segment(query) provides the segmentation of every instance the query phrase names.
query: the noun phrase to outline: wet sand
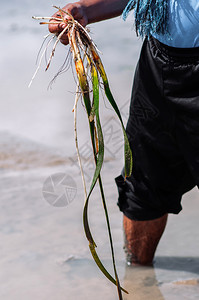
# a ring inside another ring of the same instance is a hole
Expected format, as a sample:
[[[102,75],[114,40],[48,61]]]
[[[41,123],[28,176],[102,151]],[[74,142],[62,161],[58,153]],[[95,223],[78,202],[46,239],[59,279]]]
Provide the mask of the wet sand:
[[[37,299],[42,300],[69,299],[73,300],[94,299],[117,300],[116,288],[104,278],[95,265],[90,255],[82,224],[83,194],[82,185],[76,158],[73,133],[73,112],[75,84],[70,70],[59,77],[51,90],[47,90],[48,85],[65,57],[65,48],[60,46],[56,54],[50,70],[46,73],[41,69],[31,88],[26,88],[35,70],[35,59],[42,40],[47,31],[31,19],[31,15],[51,15],[53,11],[44,0],[32,2],[27,0],[17,4],[4,3],[1,15],[2,29],[1,40],[6,42],[0,44],[1,56],[1,86],[0,119],[0,186],[1,193],[0,226],[1,253],[0,260],[0,299],[9,300],[27,300]],[[129,290],[130,295],[123,298],[127,300],[169,299],[176,300],[198,299],[199,289],[199,259],[198,252],[199,244],[198,229],[199,223],[198,216],[199,206],[197,188],[183,197],[183,211],[177,216],[171,215],[164,235],[157,249],[154,268],[132,268],[126,266],[123,248],[122,216],[117,207],[117,192],[114,179],[120,172],[123,165],[123,157],[121,131],[112,110],[102,98],[100,110],[105,131],[106,153],[102,176],[109,210],[118,270],[122,285]],[[91,26],[91,31],[99,49],[103,52],[102,58],[110,81],[111,87],[126,123],[133,75],[141,43],[135,36],[131,29],[131,22],[124,23],[121,19],[112,20]],[[71,203],[62,207],[54,207],[45,199],[42,192],[44,183],[49,176],[59,173],[65,174],[75,179],[76,195]],[[98,252],[107,268],[112,272],[106,224],[97,188],[93,195],[89,212],[92,230],[98,246]],[[89,185],[94,166],[90,160],[88,128],[84,109],[79,102],[78,117],[78,131],[87,183]],[[8,16],[6,25],[4,16]]]

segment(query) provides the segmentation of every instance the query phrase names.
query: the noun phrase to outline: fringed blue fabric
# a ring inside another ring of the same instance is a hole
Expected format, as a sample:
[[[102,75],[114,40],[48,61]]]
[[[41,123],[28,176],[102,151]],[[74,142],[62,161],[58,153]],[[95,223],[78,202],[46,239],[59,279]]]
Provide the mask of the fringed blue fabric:
[[[139,35],[143,37],[145,36],[149,36],[153,33],[156,33],[161,34],[161,33],[169,35],[168,30],[168,26],[167,22],[168,18],[168,0],[130,0],[124,10],[122,16],[125,21],[127,17],[130,11],[130,10],[134,9],[135,21],[135,27],[137,35]]]

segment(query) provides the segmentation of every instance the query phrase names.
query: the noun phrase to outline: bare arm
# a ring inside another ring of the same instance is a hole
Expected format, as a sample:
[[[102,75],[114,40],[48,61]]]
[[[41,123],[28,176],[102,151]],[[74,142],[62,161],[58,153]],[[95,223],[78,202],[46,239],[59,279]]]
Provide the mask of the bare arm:
[[[88,24],[100,21],[111,18],[116,17],[122,14],[122,12],[127,4],[129,0],[82,0],[78,2],[85,7],[85,11],[88,19]]]
[[[122,14],[122,12],[127,4],[129,0],[81,0],[79,1],[74,3],[70,3],[63,7],[64,10],[68,12],[79,22],[84,26],[91,23],[97,22],[115,17],[116,17]],[[62,23],[58,25],[57,24],[53,24],[49,25],[49,31],[56,34],[60,32],[66,26]],[[61,40],[62,44],[66,44],[68,43],[66,34],[65,36],[64,34]],[[56,12],[53,16],[57,16]]]

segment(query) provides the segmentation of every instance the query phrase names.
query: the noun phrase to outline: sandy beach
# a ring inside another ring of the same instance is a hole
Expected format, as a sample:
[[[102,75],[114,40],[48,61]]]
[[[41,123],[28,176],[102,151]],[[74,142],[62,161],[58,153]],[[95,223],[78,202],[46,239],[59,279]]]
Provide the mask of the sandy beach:
[[[43,38],[48,30],[31,19],[31,15],[51,15],[54,11],[44,0],[38,1],[22,0],[19,5],[16,1],[2,4],[1,19],[2,28],[0,50],[1,84],[0,119],[0,188],[1,192],[0,209],[0,299],[9,300],[73,300],[96,299],[117,300],[117,289],[101,274],[91,257],[83,230],[82,219],[84,196],[74,143],[73,112],[75,85],[73,75],[70,70],[58,77],[50,90],[48,85],[61,65],[68,51],[68,47],[58,46],[49,72],[44,72],[44,63],[29,90],[28,84],[35,70],[35,60]],[[198,233],[199,221],[199,196],[197,187],[183,197],[183,210],[178,216],[170,215],[165,233],[158,247],[153,268],[134,268],[126,266],[123,248],[122,216],[117,206],[117,190],[113,179],[119,174],[123,166],[122,132],[114,113],[106,101],[102,96],[100,106],[105,137],[105,161],[102,172],[102,176],[109,212],[119,276],[122,284],[130,293],[124,300],[187,300],[198,299],[199,291],[199,237]],[[118,18],[90,26],[91,34],[102,54],[102,58],[107,72],[112,90],[122,114],[123,120],[127,121],[133,76],[142,41],[134,35],[131,19],[125,22]],[[97,186],[90,201],[89,217],[93,234],[98,246],[97,250],[106,267],[113,273],[105,219]],[[94,168],[92,164],[87,123],[84,107],[79,102],[78,113],[78,129],[80,148],[88,187],[90,185]],[[67,201],[49,196],[50,180],[57,180],[64,179],[64,189],[58,188],[55,192],[60,195],[67,190]],[[64,6],[61,2],[55,5]]]

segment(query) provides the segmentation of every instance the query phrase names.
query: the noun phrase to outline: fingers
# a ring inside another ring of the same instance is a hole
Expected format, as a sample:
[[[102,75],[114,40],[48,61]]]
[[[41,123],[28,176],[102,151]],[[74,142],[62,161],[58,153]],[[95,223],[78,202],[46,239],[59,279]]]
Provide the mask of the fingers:
[[[78,3],[70,3],[72,4],[68,4],[62,9],[72,15],[81,25],[85,27],[88,23],[88,20],[83,7]],[[58,34],[67,26],[64,22],[62,22],[59,24],[54,24],[53,25],[53,20],[50,21],[52,24],[49,24],[49,31],[52,33],[57,35]],[[62,16],[58,10],[52,17],[59,18],[65,17],[63,18],[66,19],[71,19],[69,18],[71,17],[66,14],[62,13]],[[60,41],[65,45],[69,44],[68,43],[68,41],[67,34],[65,34],[61,37]]]
[[[61,24],[50,24],[49,27],[49,31],[52,33],[57,34],[61,32],[66,26],[67,25],[63,22],[59,23]],[[65,19],[69,19],[69,16],[63,13],[61,15],[59,11],[58,11],[51,17],[60,18],[64,17]],[[67,4],[69,5],[66,5],[63,9],[69,13],[72,14],[71,9],[71,4]],[[53,23],[53,20],[49,21],[52,23]]]
[[[53,20],[50,21],[52,24],[49,24],[49,31],[54,34],[59,35],[67,25],[68,24],[62,23],[58,24],[54,24],[53,25]],[[68,40],[67,35],[68,34],[64,33],[61,38],[60,41],[62,44],[66,45],[68,44]]]
[[[69,43],[67,35],[63,35],[60,40],[61,43],[65,45],[69,45],[67,44]]]
[[[56,34],[61,32],[66,26],[66,24],[64,23],[57,24],[53,24],[53,21],[53,20],[50,21],[52,24],[49,24],[49,31],[52,33]]]
[[[59,35],[67,25],[66,23],[62,22],[58,24],[54,24],[53,25],[53,20],[50,21],[52,24],[49,24],[49,28],[48,26],[50,32],[54,34]],[[64,17],[65,19],[69,19],[71,18],[67,15],[62,14],[62,16],[61,16],[59,11],[57,12],[51,17],[60,18]],[[68,43],[68,39],[67,34],[63,34],[63,35],[60,40],[61,43],[65,45],[69,44]],[[71,15],[72,14],[70,10],[69,11],[70,5],[67,5],[67,9],[65,6],[64,10],[68,11]]]

